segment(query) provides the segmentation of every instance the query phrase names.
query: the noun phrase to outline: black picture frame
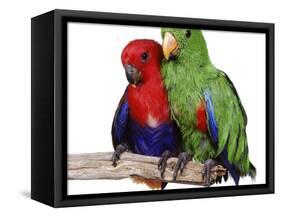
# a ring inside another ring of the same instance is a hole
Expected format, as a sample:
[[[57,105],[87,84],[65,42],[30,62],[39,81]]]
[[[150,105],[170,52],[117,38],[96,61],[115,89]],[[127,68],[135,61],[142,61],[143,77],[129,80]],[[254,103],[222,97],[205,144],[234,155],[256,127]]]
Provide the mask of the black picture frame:
[[[32,174],[31,181],[31,198],[54,207],[61,207],[121,203],[198,198],[261,194],[274,193],[274,23],[263,23],[217,20],[170,17],[109,13],[65,10],[54,10],[33,18],[31,22],[31,54],[32,93],[31,97],[32,119],[31,170]],[[266,184],[260,184],[245,186],[237,186],[208,188],[182,189],[159,191],[149,191],[118,193],[89,194],[85,195],[67,195],[67,79],[67,22],[95,23],[161,27],[165,26],[197,28],[207,30],[217,30],[262,33],[266,33],[266,142]]]

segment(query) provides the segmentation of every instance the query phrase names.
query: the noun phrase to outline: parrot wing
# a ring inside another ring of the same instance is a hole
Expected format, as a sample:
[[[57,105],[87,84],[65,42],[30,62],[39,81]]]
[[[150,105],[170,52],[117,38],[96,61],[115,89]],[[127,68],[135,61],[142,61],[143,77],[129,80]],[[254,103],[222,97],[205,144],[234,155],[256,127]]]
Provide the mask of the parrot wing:
[[[213,79],[208,82],[208,87],[204,92],[204,97],[206,105],[207,122],[209,134],[217,151],[217,155],[228,169],[236,184],[239,182],[240,172],[243,174],[248,173],[250,164],[248,158],[248,149],[246,131],[247,117],[236,90],[233,84],[227,76],[222,72],[220,72],[219,76]]]
[[[116,110],[113,121],[111,135],[112,133],[112,140],[114,149],[115,149],[117,145],[128,142],[128,138],[129,132],[128,132],[129,112],[129,108],[127,98],[127,88],[121,99]]]

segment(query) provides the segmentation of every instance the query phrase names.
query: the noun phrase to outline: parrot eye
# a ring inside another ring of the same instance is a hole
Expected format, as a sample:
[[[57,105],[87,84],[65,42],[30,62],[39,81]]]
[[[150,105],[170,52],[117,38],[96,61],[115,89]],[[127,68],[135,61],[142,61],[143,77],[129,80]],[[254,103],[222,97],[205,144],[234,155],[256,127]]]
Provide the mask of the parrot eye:
[[[143,52],[141,56],[142,62],[145,62],[148,58],[148,53],[144,52],[144,54]]]
[[[192,31],[188,30],[185,32],[185,35],[188,39],[191,35],[191,32]]]

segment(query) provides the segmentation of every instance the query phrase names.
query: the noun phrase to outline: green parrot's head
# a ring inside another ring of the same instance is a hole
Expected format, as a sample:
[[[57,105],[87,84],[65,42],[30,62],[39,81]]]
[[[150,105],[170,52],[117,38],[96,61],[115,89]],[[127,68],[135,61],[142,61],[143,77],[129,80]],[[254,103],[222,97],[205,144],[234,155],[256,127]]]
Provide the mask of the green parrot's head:
[[[201,66],[205,65],[210,63],[208,52],[205,40],[201,31],[194,29],[187,29],[165,28],[161,28],[161,34],[163,41],[162,45],[163,51],[164,56],[167,61],[172,61],[177,60],[180,62],[186,62],[187,64],[191,64]]]

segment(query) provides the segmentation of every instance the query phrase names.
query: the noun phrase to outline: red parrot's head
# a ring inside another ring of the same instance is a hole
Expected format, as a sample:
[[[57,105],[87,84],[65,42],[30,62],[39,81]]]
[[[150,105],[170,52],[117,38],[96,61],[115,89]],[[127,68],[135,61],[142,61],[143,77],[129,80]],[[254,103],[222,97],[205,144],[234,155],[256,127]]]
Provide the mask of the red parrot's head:
[[[160,77],[160,65],[163,58],[162,48],[160,44],[153,40],[143,39],[134,40],[129,42],[123,50],[121,56],[122,63],[124,67],[126,72],[126,76],[130,84],[136,85],[139,83],[148,81],[153,78]]]

